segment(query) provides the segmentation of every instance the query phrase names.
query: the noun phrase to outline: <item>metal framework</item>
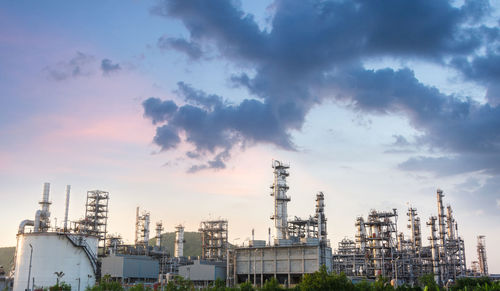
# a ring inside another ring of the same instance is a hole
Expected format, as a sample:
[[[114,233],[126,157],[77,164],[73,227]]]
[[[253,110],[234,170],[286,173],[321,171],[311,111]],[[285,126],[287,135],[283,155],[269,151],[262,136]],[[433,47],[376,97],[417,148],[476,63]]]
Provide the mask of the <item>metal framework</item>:
[[[477,253],[478,257],[479,271],[481,276],[487,276],[488,274],[488,268],[486,252],[485,237],[484,235],[481,235],[477,237]]]
[[[136,209],[136,213],[135,236],[135,245],[137,246],[141,245],[145,247],[147,247],[149,242],[150,228],[150,213],[146,211],[143,211],[141,215],[140,213],[140,209],[138,206]]]
[[[201,232],[202,238],[202,259],[209,260],[220,261],[225,260],[227,256],[228,238],[228,221],[224,219],[217,220],[209,220],[200,222],[199,232]]]
[[[90,191],[87,191],[87,197],[86,204],[85,217],[80,224],[83,224],[83,228],[84,232],[94,235],[98,236],[99,240],[98,244],[100,249],[102,249],[102,254],[106,254],[106,244],[107,224],[108,214],[109,192],[98,190],[94,190]]]
[[[430,231],[429,246],[423,246],[420,221],[415,208],[409,207],[407,212],[409,236],[405,237],[404,232],[398,232],[397,225],[398,214],[395,208],[392,212],[379,212],[372,209],[366,220],[362,217],[357,218],[355,224],[357,232],[355,241],[347,239],[341,241],[336,252],[333,257],[333,269],[339,272],[344,272],[349,276],[362,276],[373,279],[380,275],[408,283],[415,283],[418,278],[425,274],[434,273],[436,282],[442,285],[461,276],[466,276],[466,267],[464,241],[458,234],[458,226],[453,216],[451,206],[446,206],[446,213],[443,204],[443,191],[438,189],[437,194],[437,201],[438,215],[430,217],[427,223]]]

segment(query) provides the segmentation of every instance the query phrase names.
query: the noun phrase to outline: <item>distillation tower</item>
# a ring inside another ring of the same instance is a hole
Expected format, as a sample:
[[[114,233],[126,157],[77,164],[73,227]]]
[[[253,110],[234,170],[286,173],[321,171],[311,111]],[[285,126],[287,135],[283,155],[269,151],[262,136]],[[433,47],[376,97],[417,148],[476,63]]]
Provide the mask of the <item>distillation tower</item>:
[[[479,266],[479,271],[481,276],[487,276],[488,274],[488,268],[486,252],[485,237],[486,236],[481,235],[477,237],[477,251]]]
[[[183,257],[184,241],[185,243],[184,234],[184,226],[180,224],[175,227],[175,237],[174,252],[174,256],[177,258]]]
[[[135,236],[135,245],[138,246],[143,246],[147,248],[149,242],[150,230],[150,213],[146,211],[141,212],[140,214],[140,209],[138,206],[136,209],[136,213]]]
[[[156,230],[156,245],[157,249],[159,249],[161,248],[162,240],[162,234],[163,230],[164,230],[162,221],[160,221],[156,223]]]
[[[273,160],[272,166],[274,170],[274,182],[271,187],[272,191],[270,195],[274,197],[274,215],[271,217],[274,221],[276,233],[276,237],[278,241],[284,239],[288,239],[287,208],[287,203],[291,200],[286,194],[289,188],[286,182],[286,179],[289,175],[288,168],[289,170],[289,165],[286,165],[277,160]]]

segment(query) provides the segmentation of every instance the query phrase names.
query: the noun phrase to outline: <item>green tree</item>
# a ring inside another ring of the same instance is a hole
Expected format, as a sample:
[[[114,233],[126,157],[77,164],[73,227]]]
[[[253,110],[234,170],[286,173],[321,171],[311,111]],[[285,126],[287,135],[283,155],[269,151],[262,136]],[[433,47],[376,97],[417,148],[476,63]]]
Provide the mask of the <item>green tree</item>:
[[[184,277],[179,276],[175,276],[173,279],[168,282],[165,289],[168,291],[189,291],[194,290],[194,286],[192,281],[182,278]]]
[[[418,280],[418,281],[421,287],[425,288],[424,291],[438,291],[440,290],[439,287],[434,278],[434,274],[430,273],[432,274],[428,274],[421,276]]]
[[[226,289],[226,282],[223,280],[219,278],[217,278],[209,287],[204,290],[217,291],[225,291]]]
[[[271,279],[267,280],[266,280],[264,284],[260,290],[265,291],[278,291],[285,290],[279,283],[277,279],[273,277]]]
[[[101,278],[101,279],[99,283],[91,287],[87,287],[85,291],[123,291],[124,289],[122,285],[118,282],[112,281],[111,277],[108,273]]]
[[[324,265],[319,268],[321,269],[311,274],[305,274],[300,284],[300,290],[305,291],[322,291],[337,290],[341,291],[343,290],[348,291],[355,290],[354,284],[347,277],[344,273],[338,274],[329,274],[325,266]]]
[[[67,284],[64,282],[59,282],[54,285],[50,287],[49,288],[50,291],[71,291],[71,285]]]
[[[152,288],[144,286],[143,284],[137,284],[133,286],[128,289],[127,291],[151,291],[152,289]]]
[[[252,284],[248,281],[245,282],[240,284],[239,286],[239,290],[244,291],[254,291],[255,289]]]

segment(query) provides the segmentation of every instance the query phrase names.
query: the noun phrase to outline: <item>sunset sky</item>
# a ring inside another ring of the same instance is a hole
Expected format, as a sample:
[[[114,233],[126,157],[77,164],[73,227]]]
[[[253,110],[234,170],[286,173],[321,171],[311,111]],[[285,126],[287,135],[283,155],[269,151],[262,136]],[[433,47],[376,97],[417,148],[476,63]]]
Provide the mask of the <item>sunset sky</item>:
[[[268,187],[272,182],[272,159],[290,163],[289,216],[306,217],[314,213],[315,193],[324,191],[329,238],[334,249],[341,238],[355,236],[355,217],[377,210],[399,209],[399,228],[406,232],[406,210],[410,204],[419,210],[425,244],[430,231],[425,223],[431,215],[436,215],[436,188],[445,192],[445,203],[452,205],[461,236],[465,239],[468,268],[476,258],[476,235],[485,235],[490,273],[500,273],[500,6],[481,0],[452,1],[436,0],[409,1],[319,0],[234,1],[208,0],[120,1],[0,1],[0,210],[0,246],[15,246],[18,225],[22,220],[34,217],[44,182],[51,182],[52,217],[60,224],[64,213],[64,188],[72,184],[70,219],[77,220],[83,215],[86,191],[96,189],[110,191],[109,232],[121,234],[129,242],[133,241],[135,206],[150,211],[153,223],[162,220],[168,232],[181,222],[188,231],[197,231],[200,220],[221,217],[229,219],[229,241],[241,243],[250,237],[253,227],[257,238],[266,239],[274,204]]]

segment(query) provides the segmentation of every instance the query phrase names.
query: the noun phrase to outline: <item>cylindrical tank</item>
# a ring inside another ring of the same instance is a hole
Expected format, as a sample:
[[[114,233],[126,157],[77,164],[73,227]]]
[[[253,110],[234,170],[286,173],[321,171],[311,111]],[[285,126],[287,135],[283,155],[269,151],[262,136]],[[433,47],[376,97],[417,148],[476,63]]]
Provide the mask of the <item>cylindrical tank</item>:
[[[177,225],[175,228],[176,237],[175,242],[174,249],[175,257],[181,257],[183,256],[183,252],[184,234],[184,226],[182,225]]]
[[[92,256],[97,256],[98,238],[93,236],[52,232],[40,232],[36,233],[24,233],[18,234],[18,244],[16,252],[14,283],[13,291],[25,291],[28,286],[28,277],[30,273],[29,290],[44,288],[55,285],[57,281],[57,276],[54,272],[63,272],[64,274],[58,281],[70,284],[73,291],[83,291],[88,286],[93,286],[95,283],[95,273],[92,261]],[[31,261],[31,273],[30,271],[30,260],[31,248],[33,249]]]

